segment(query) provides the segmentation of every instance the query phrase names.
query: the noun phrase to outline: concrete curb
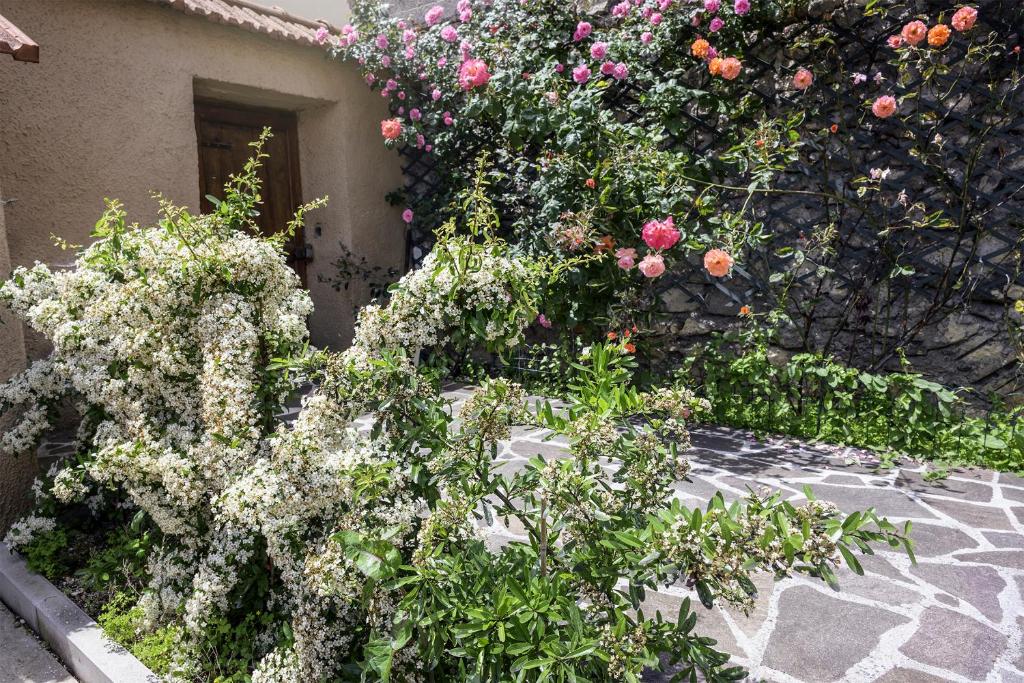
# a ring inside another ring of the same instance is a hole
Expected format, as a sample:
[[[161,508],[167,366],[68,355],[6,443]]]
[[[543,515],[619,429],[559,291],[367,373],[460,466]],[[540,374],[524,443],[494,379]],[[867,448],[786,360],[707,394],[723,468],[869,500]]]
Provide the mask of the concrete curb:
[[[155,683],[161,679],[146,667],[128,651],[105,636],[98,624],[47,580],[28,569],[23,558],[10,550],[5,543],[0,543],[0,599],[45,641],[63,661],[80,683]]]

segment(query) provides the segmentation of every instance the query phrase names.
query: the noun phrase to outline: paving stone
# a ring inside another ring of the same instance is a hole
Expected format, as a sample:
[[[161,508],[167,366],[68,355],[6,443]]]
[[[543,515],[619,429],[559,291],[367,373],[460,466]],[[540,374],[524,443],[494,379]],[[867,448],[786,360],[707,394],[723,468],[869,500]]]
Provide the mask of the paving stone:
[[[875,575],[858,575],[849,568],[844,566],[836,571],[839,584],[840,594],[851,594],[892,605],[901,605],[917,603],[921,600],[922,595],[909,586],[893,580]]]
[[[1024,488],[1024,476],[1012,473],[1002,472],[998,474],[998,483]]]
[[[948,554],[956,551],[973,549],[977,547],[977,542],[965,533],[959,530],[934,524],[920,523],[914,523],[911,528],[910,537],[914,544],[914,552],[919,557],[931,557]]]
[[[1019,670],[1024,671],[1024,649],[1013,664]],[[1019,616],[1016,621],[1017,625],[1019,631],[1024,632],[1024,616]],[[1024,595],[1024,580],[1017,576],[1018,590]]]
[[[1002,620],[1002,610],[998,595],[1007,584],[993,567],[978,567],[920,562],[917,566],[911,566],[911,573],[922,578],[930,584],[972,605],[992,621]]]
[[[749,613],[745,613],[738,607],[731,607],[720,602],[716,607],[728,613],[737,627],[748,637],[752,637],[760,631],[769,613],[771,596],[777,588],[774,576],[767,573],[758,573],[751,576],[751,580],[758,592],[754,604]]]
[[[973,562],[989,564],[1021,570],[1024,570],[1024,551],[1006,550],[1002,551],[993,551],[969,553],[958,553],[955,557],[959,560],[966,562]]]
[[[785,590],[780,598],[778,618],[764,656],[763,664],[800,680],[813,681],[832,681],[841,677],[847,669],[866,657],[877,645],[880,637],[887,631],[909,621],[906,617],[884,610],[857,604],[830,597],[810,587],[796,586]]]
[[[1012,532],[984,532],[983,534],[987,540],[995,546],[1001,548],[1024,548],[1024,534]]]
[[[856,555],[866,573],[880,575],[895,580],[902,581],[906,581],[906,578],[902,572],[890,562],[877,554],[874,555]]]
[[[898,667],[891,670],[874,681],[874,683],[945,683],[948,679],[937,677],[922,671],[906,668]]]
[[[708,610],[701,605],[695,592],[690,596],[691,604],[690,610],[697,614],[697,623],[694,630],[699,636],[714,638],[717,642],[715,649],[733,654],[739,653],[740,648],[737,642],[724,618],[717,609]],[[674,622],[678,619],[679,608],[683,601],[684,597],[657,592],[658,593],[648,593],[642,607],[646,618],[653,618],[656,612],[660,611],[663,617]]]
[[[933,508],[975,529],[1009,530],[1013,528],[1005,511],[997,507],[988,506],[963,502],[929,498],[925,502]]]
[[[1020,489],[1007,487],[1002,487],[1002,494],[1005,499],[1015,502],[1024,503],[1024,489]]]
[[[992,487],[983,483],[971,482],[950,479],[926,480],[922,473],[902,470],[894,481],[896,488],[913,491],[917,493],[956,498],[976,502],[988,503],[992,497]]]
[[[540,443],[532,441],[516,440],[510,446],[510,450],[517,455],[527,458],[531,458],[540,455],[546,459],[556,458],[563,459],[570,456],[565,447],[551,443]]]
[[[942,608],[928,608],[921,617],[919,630],[899,649],[903,654],[923,664],[941,668],[973,680],[984,680],[1007,645],[1007,636],[963,614]]]
[[[934,518],[933,514],[929,512],[902,492],[893,489],[857,488],[818,484],[810,487],[817,498],[833,502],[846,512],[852,512],[874,506],[878,515],[905,518]]]

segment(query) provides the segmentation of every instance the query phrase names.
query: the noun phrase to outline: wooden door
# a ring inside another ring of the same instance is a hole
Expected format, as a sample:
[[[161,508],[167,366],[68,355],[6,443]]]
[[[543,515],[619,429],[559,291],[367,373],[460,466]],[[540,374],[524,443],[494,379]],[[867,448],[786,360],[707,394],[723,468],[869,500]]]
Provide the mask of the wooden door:
[[[196,101],[195,108],[199,163],[201,210],[207,213],[214,208],[206,195],[223,198],[225,184],[231,174],[239,172],[253,151],[249,144],[257,139],[264,127],[271,127],[273,134],[265,149],[269,155],[259,173],[262,183],[262,202],[256,222],[264,235],[275,234],[285,229],[295,210],[301,203],[301,185],[299,175],[296,115],[292,112],[246,108],[210,102]],[[308,257],[301,228],[287,247],[289,264],[297,271],[305,286]]]

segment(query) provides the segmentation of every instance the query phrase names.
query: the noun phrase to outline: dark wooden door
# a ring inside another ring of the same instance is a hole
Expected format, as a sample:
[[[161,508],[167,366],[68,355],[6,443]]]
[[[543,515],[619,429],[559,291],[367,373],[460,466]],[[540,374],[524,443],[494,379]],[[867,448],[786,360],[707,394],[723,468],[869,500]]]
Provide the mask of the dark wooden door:
[[[201,209],[206,213],[214,208],[206,195],[223,198],[225,184],[231,174],[239,172],[253,152],[249,144],[257,139],[264,127],[271,127],[273,134],[265,149],[269,155],[259,173],[262,181],[262,203],[257,221],[261,232],[267,236],[285,229],[295,210],[301,203],[301,186],[299,174],[296,115],[291,112],[245,108],[209,102],[196,102],[195,109],[199,157]],[[288,246],[289,262],[306,283],[306,251],[301,228]]]

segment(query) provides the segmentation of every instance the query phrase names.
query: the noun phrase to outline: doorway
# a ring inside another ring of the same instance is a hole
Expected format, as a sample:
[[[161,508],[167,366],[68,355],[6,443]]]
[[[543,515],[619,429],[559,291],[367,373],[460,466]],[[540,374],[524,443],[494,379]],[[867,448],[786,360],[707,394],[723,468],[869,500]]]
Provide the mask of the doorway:
[[[294,112],[244,107],[208,101],[196,100],[195,116],[199,155],[200,207],[204,213],[214,209],[207,195],[222,199],[225,183],[231,174],[240,172],[252,151],[249,144],[258,138],[264,127],[271,128],[273,135],[264,149],[269,155],[259,173],[262,184],[262,201],[256,221],[262,234],[271,235],[284,230],[302,201],[298,151],[297,118]],[[306,286],[306,264],[311,258],[300,227],[287,246],[288,260]]]

